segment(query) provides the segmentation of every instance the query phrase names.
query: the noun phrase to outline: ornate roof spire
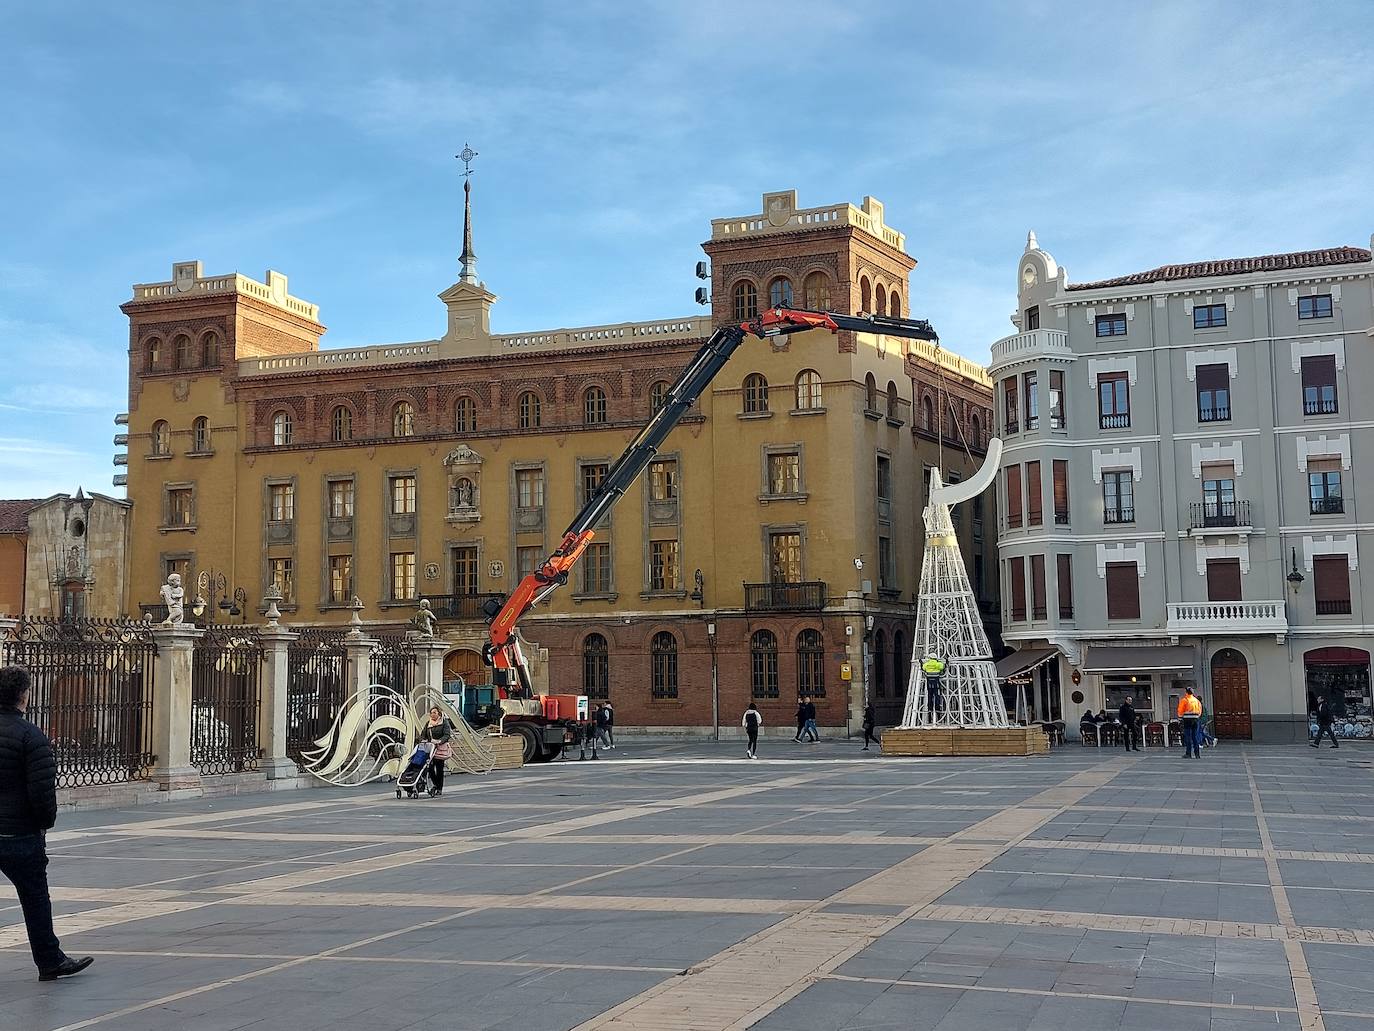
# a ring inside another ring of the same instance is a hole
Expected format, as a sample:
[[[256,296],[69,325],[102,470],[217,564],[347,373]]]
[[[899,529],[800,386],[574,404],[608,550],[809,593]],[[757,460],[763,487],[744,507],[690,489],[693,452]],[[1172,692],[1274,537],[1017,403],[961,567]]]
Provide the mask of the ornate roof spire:
[[[471,186],[470,177],[472,173],[471,164],[477,154],[466,142],[464,149],[456,157],[464,163],[464,213],[463,248],[460,257],[460,283],[478,285],[478,279],[476,273],[476,264],[477,260],[472,243],[471,210]]]

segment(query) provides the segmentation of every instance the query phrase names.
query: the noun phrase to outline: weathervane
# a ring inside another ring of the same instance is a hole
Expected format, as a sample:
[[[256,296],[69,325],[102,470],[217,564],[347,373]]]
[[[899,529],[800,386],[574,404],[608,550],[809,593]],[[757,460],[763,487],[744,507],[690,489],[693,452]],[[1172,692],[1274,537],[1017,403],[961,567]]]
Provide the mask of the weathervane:
[[[465,178],[470,176],[472,173],[471,165],[473,160],[479,154],[465,142],[464,149],[458,154],[454,156],[464,163],[465,169],[463,174]]]

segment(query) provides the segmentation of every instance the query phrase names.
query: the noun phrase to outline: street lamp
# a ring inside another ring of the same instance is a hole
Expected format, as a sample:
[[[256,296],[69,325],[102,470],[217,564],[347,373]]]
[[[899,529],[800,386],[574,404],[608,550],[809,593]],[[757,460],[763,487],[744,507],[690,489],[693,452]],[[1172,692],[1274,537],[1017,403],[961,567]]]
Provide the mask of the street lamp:
[[[1298,569],[1296,559],[1296,550],[1294,546],[1291,550],[1291,568],[1286,577],[1287,581],[1291,586],[1295,595],[1298,593],[1305,578],[1301,571]]]
[[[212,569],[201,571],[197,579],[197,595],[192,605],[192,612],[197,619],[203,617],[208,610],[210,614],[210,621],[214,623],[216,607],[228,617],[243,617],[247,607],[247,593],[242,587],[230,589],[225,575]]]

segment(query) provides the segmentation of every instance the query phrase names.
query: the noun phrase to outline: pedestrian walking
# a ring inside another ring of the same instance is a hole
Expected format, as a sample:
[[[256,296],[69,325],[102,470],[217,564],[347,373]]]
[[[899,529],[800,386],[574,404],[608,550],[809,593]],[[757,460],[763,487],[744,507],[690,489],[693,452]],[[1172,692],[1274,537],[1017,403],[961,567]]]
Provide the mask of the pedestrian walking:
[[[56,765],[50,742],[39,728],[25,718],[29,700],[30,676],[25,668],[14,666],[0,668],[0,872],[13,883],[21,905],[32,954],[42,982],[78,974],[92,964],[93,957],[75,959],[64,954],[54,931],[52,908],[47,877],[46,831],[56,824]]]
[[[1209,729],[1214,723],[1214,719],[1203,702],[1199,724],[1200,746],[1216,747],[1217,739]]]
[[[1133,699],[1127,695],[1118,711],[1118,720],[1122,729],[1122,739],[1123,747],[1127,750],[1140,750],[1135,737],[1139,717],[1133,706]]]
[[[431,797],[436,797],[442,794],[446,762],[452,755],[451,739],[453,726],[437,705],[430,708],[428,723],[420,734],[421,742],[427,743],[432,754],[429,772],[432,784]]]
[[[862,750],[869,750],[869,742],[880,745],[879,739],[875,736],[876,720],[875,708],[871,702],[865,706],[862,725],[864,734],[864,745]]]
[[[817,723],[817,708],[809,695],[805,700],[805,719],[803,731],[804,736],[809,735],[807,739],[812,742],[817,742],[819,738]]]
[[[742,725],[746,731],[747,737],[747,758],[756,759],[756,755],[759,732],[762,725],[762,718],[755,704],[751,702],[745,711],[742,720]]]
[[[1177,714],[1181,721],[1185,751],[1184,758],[1200,758],[1200,741],[1199,726],[1202,709],[1202,702],[1194,693],[1191,687],[1187,687],[1177,709]]]
[[[617,747],[614,742],[614,712],[612,703],[608,700],[602,705],[605,712],[605,729],[607,744],[608,748],[613,750]]]
[[[793,741],[800,742],[806,725],[806,698],[799,695],[797,708],[795,716],[796,722],[796,734]]]
[[[597,740],[601,747],[610,748],[611,723],[612,717],[607,703],[602,703],[593,714]]]
[[[1340,747],[1333,728],[1334,718],[1328,697],[1324,697],[1319,701],[1316,713],[1316,719],[1318,730],[1314,740],[1310,741],[1311,747],[1319,748],[1323,736],[1329,736],[1333,747]]]

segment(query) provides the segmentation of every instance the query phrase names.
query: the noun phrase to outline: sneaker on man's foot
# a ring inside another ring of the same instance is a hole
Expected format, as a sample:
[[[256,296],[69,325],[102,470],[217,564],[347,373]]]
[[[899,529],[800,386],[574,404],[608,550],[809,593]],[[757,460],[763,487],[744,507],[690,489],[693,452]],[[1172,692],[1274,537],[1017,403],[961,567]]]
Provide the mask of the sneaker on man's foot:
[[[66,958],[58,967],[45,971],[40,971],[38,980],[44,982],[57,980],[58,978],[72,976],[85,970],[94,962],[94,958],[89,956],[78,959]]]

